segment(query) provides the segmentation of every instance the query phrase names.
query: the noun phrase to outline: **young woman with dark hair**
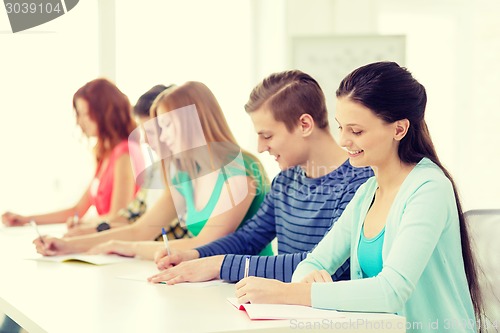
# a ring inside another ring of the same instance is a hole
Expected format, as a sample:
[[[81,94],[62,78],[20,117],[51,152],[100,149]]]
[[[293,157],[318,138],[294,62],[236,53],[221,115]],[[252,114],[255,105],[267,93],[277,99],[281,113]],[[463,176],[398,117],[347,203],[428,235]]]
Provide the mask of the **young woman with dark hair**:
[[[319,308],[352,311],[397,313],[406,317],[408,332],[476,332],[480,326],[477,321],[483,316],[474,261],[472,257],[468,234],[456,188],[452,178],[439,161],[429,134],[424,118],[427,97],[425,89],[407,70],[392,62],[378,62],[358,68],[345,78],[337,91],[336,119],[339,125],[341,139],[340,144],[347,149],[351,164],[355,166],[372,166],[375,176],[362,185],[331,230],[306,259],[299,264],[290,284],[253,277],[241,280],[236,286],[239,302],[301,304]],[[351,281],[332,282],[331,275],[349,256],[351,260]]]

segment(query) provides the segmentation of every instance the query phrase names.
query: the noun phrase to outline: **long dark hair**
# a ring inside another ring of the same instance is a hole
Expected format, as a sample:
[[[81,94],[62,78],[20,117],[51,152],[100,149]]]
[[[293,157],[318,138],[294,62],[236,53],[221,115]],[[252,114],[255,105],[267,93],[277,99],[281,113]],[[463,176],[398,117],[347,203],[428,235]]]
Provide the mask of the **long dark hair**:
[[[459,220],[463,261],[476,318],[481,319],[483,312],[481,296],[479,288],[475,261],[473,257],[468,232],[457,189],[451,176],[441,163],[437,155],[424,118],[427,97],[425,89],[411,74],[406,68],[400,67],[396,62],[377,62],[358,68],[343,79],[336,93],[336,97],[346,97],[355,102],[359,103],[373,111],[377,116],[389,124],[402,119],[408,119],[410,124],[407,134],[400,142],[398,150],[399,157],[404,163],[417,164],[424,156],[439,166],[451,183],[454,191]]]

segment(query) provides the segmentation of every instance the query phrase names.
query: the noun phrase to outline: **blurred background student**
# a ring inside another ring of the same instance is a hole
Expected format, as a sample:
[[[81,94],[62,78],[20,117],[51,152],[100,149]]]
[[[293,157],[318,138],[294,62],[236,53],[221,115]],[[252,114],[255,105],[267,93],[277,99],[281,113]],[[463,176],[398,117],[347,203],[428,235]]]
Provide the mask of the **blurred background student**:
[[[140,169],[142,162],[140,156],[140,148],[137,143],[131,142],[129,147],[129,136],[136,126],[131,110],[131,106],[127,97],[111,82],[105,79],[97,79],[89,82],[76,91],[73,97],[73,105],[76,115],[78,125],[87,137],[97,139],[94,152],[97,165],[94,177],[86,190],[76,205],[62,210],[41,215],[25,216],[10,212],[2,214],[2,222],[7,226],[21,226],[32,220],[39,224],[61,223],[66,222],[70,228],[75,227],[80,223],[79,217],[85,215],[91,206],[95,206],[100,219],[105,219],[109,216],[117,215],[120,210],[126,208],[128,203],[133,199],[139,187],[136,185],[131,162],[136,163],[135,167]],[[12,333],[19,332],[21,328],[9,317],[5,316],[0,331]]]
[[[137,168],[141,168],[140,146],[136,143],[128,142],[129,135],[135,129],[136,124],[132,117],[131,106],[127,97],[112,82],[101,78],[89,82],[76,91],[73,97],[73,105],[76,115],[78,125],[86,136],[90,138],[96,138],[94,153],[97,166],[92,180],[78,202],[73,206],[62,210],[40,215],[25,216],[11,212],[7,212],[2,215],[2,221],[7,226],[21,226],[32,220],[39,224],[61,223],[66,222],[71,226],[79,224],[79,217],[83,217],[92,205],[102,219],[117,214],[119,210],[125,208],[134,197],[139,187],[135,182],[132,164]]]
[[[68,231],[64,237],[68,237],[94,233],[107,228],[116,228],[127,225],[135,221],[145,213],[146,209],[151,208],[161,196],[164,188],[163,179],[161,176],[161,170],[158,163],[146,165],[141,177],[141,187],[132,201],[128,204],[126,208],[120,210],[115,214],[105,219],[98,217],[87,219],[86,223],[72,224],[68,224]],[[174,87],[174,85],[165,86],[162,83],[154,86],[140,96],[133,108],[135,119],[138,125],[138,132],[141,136],[142,152],[146,160],[152,160],[155,148],[149,146],[155,144],[156,140],[150,140],[147,142],[146,137],[154,138],[156,132],[150,128],[146,131],[143,126],[150,118],[150,110],[154,101],[159,94],[168,89]],[[178,219],[174,219],[166,228],[168,237],[172,239],[184,238],[189,236],[187,229]]]
[[[174,240],[169,243],[172,249],[189,249],[203,245],[235,231],[241,223],[256,213],[268,190],[269,182],[260,162],[256,157],[245,151],[241,150],[228,126],[224,115],[216,98],[207,86],[199,82],[188,82],[180,86],[170,89],[160,94],[150,110],[154,118],[143,124],[146,134],[156,132],[155,137],[148,137],[149,142],[159,139],[158,151],[166,186],[163,194],[156,204],[134,223],[122,228],[108,230],[97,234],[65,238],[44,237],[44,246],[39,239],[34,241],[38,252],[44,255],[53,255],[87,251],[92,247],[107,241],[111,241],[97,248],[94,252],[114,253],[151,259],[163,243],[151,241],[160,233],[162,227],[167,227],[172,220],[185,217],[187,229],[194,237]],[[270,243],[261,254],[272,255]],[[148,242],[121,242],[115,240],[130,241],[150,241]]]

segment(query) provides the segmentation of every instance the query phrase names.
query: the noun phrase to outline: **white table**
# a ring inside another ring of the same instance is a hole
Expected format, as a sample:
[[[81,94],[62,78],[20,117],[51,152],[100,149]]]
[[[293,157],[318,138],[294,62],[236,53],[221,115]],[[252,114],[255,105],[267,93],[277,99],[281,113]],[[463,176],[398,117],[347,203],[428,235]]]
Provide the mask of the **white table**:
[[[236,310],[225,298],[234,296],[234,285],[227,284],[201,288],[182,286],[168,286],[116,278],[134,272],[156,272],[153,262],[135,260],[126,263],[98,266],[80,263],[63,263],[43,262],[21,259],[33,254],[34,248],[30,241],[36,237],[30,228],[14,230],[0,229],[0,262],[2,269],[0,276],[0,309],[22,325],[29,333],[46,332],[50,333],[129,332],[258,332],[326,332],[330,331],[355,332],[380,332],[389,326],[391,332],[404,332],[405,321],[403,317],[385,314],[345,313],[345,318],[332,320],[272,321],[251,321],[245,312]],[[42,233],[47,233],[51,230],[61,230],[50,226],[41,226]]]

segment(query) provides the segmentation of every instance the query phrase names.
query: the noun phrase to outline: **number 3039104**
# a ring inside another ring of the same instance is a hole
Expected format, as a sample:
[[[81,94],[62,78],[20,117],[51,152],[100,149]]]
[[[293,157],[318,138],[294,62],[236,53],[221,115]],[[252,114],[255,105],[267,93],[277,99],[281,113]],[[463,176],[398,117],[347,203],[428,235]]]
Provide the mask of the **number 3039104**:
[[[59,13],[64,10],[61,7],[60,3],[53,4],[49,2],[45,3],[10,3],[6,2],[5,7],[8,14],[14,13],[15,14],[36,14],[36,13],[40,14],[45,13],[49,14],[54,13]]]

